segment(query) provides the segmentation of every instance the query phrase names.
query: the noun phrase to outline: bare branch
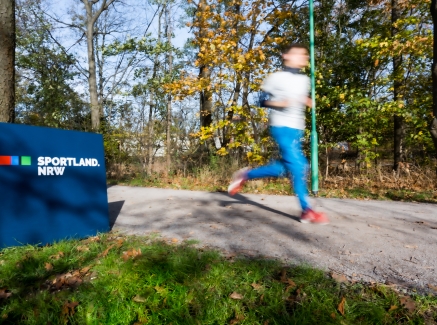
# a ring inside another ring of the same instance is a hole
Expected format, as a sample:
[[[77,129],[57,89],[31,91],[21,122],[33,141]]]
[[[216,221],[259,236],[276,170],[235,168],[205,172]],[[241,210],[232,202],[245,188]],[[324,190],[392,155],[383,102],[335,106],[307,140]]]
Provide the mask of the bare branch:
[[[92,24],[96,23],[95,22],[99,17],[103,11],[107,10],[109,6],[113,3],[114,3],[115,0],[109,0],[109,2],[108,2],[105,0],[104,0],[100,8],[95,12],[94,16],[92,16]],[[85,1],[87,0],[82,0]],[[94,1],[93,3],[95,3]]]
[[[62,44],[55,38],[49,30],[47,30],[48,33],[50,37],[59,47],[64,54],[68,55],[68,50],[66,50]],[[81,67],[76,58],[74,60],[74,64],[80,73],[85,77],[87,77],[87,70]]]
[[[54,17],[47,12],[42,9],[41,9],[44,14],[48,16],[50,18],[56,22],[61,24],[67,27],[72,28],[78,29],[82,32],[85,33],[85,29],[82,26],[74,24],[64,22],[55,17]]]

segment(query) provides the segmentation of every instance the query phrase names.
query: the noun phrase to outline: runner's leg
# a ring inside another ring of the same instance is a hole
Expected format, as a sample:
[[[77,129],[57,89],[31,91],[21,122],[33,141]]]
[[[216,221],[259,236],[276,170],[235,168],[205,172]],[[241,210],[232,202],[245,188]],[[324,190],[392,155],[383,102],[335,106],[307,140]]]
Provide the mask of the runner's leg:
[[[303,211],[311,208],[309,203],[307,186],[306,181],[306,175],[308,167],[307,161],[303,154],[301,144],[301,139],[303,136],[303,130],[301,130],[285,127],[272,127],[271,132],[273,137],[278,144],[282,158],[281,162],[285,169],[290,172],[291,180],[295,192],[298,197],[300,203]]]

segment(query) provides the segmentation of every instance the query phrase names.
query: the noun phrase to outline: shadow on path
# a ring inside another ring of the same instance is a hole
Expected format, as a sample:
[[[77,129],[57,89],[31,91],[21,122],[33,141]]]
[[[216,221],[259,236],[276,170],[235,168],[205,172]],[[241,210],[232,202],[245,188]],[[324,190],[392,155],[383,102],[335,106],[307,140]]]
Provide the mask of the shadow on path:
[[[110,227],[111,231],[118,217],[125,202],[124,200],[122,201],[110,202],[108,205],[109,215],[109,219]]]
[[[300,217],[288,214],[278,210],[274,209],[262,204],[255,202],[244,196],[240,194],[235,194],[237,195],[232,196],[225,192],[218,192],[218,193],[231,199],[234,199],[239,201],[244,204],[249,204],[273,213],[287,217],[294,220],[298,222],[300,222]]]

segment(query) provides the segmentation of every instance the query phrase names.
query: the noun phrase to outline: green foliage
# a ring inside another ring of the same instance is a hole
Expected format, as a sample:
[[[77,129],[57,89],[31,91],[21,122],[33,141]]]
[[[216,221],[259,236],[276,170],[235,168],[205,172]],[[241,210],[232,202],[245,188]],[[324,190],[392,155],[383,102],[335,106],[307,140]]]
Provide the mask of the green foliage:
[[[43,17],[37,1],[23,1],[18,5],[16,62],[17,72],[17,121],[22,123],[70,129],[87,130],[90,125],[90,117],[88,113],[88,105],[72,87],[77,73],[74,66],[76,61],[73,56],[62,51],[53,41],[50,37],[51,26]]]
[[[399,31],[395,37],[391,37],[390,3],[386,1],[373,2],[357,1],[340,2],[333,0],[318,3],[315,7],[317,123],[321,149],[334,147],[340,142],[347,142],[351,148],[358,150],[362,161],[369,165],[378,155],[374,148],[392,146],[393,138],[393,115],[402,116],[405,122],[406,137],[404,149],[421,147],[427,152],[435,151],[427,128],[431,113],[431,78],[429,70],[432,55],[431,20],[428,1],[402,2],[401,15],[395,26]],[[260,163],[265,160],[267,138],[259,137],[259,122],[265,118],[265,112],[252,106],[236,105],[234,100],[227,103],[220,99],[226,91],[235,91],[238,83],[250,82],[250,90],[258,90],[263,76],[280,66],[280,50],[283,43],[296,42],[308,43],[308,8],[304,6],[291,8],[278,4],[277,8],[268,14],[256,16],[256,20],[264,23],[269,33],[262,39],[263,31],[247,28],[247,24],[239,24],[238,19],[245,16],[247,22],[257,14],[257,1],[240,7],[222,7],[220,0],[216,6],[207,7],[202,19],[192,25],[199,30],[193,42],[198,45],[199,53],[197,64],[210,64],[217,72],[203,87],[211,87],[217,99],[214,109],[216,114],[211,127],[202,129],[196,135],[202,142],[222,133],[224,145],[217,153],[225,156],[235,148],[244,147],[249,153],[249,162]],[[402,55],[402,69],[395,75],[392,70],[392,58]],[[245,43],[251,35],[255,35],[256,49],[262,54],[256,55]],[[393,85],[395,81],[402,83],[400,99],[393,100]],[[224,56],[219,55],[230,45],[234,53]],[[228,26],[225,39],[221,33],[223,25]],[[236,122],[225,117],[230,115],[240,117]],[[201,35],[207,35],[213,38],[205,40]],[[246,11],[245,6],[249,5],[253,11]],[[236,19],[234,25],[228,25],[232,19]],[[226,143],[225,136],[233,140]],[[246,98],[240,94],[243,103]],[[310,118],[306,126],[310,127]],[[266,60],[259,60],[262,55]],[[199,87],[193,83],[191,87]]]

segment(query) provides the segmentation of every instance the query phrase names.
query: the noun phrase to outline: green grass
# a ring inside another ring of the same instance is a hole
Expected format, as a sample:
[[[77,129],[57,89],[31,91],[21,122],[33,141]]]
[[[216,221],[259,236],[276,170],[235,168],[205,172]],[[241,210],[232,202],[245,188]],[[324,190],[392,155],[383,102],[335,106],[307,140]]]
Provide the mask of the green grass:
[[[0,324],[217,324],[426,324],[437,323],[437,297],[415,295],[408,299],[415,302],[415,307],[409,310],[401,306],[399,294],[386,286],[338,283],[321,271],[306,267],[288,267],[272,260],[235,258],[230,260],[213,250],[196,248],[193,242],[174,243],[151,237],[120,236],[110,234],[81,241],[77,240],[64,241],[45,247],[28,246],[3,249],[0,254]],[[344,312],[340,305],[344,297]]]

